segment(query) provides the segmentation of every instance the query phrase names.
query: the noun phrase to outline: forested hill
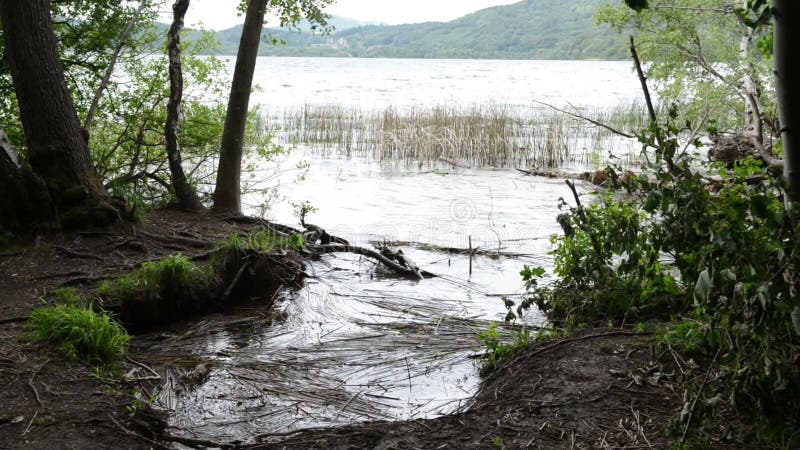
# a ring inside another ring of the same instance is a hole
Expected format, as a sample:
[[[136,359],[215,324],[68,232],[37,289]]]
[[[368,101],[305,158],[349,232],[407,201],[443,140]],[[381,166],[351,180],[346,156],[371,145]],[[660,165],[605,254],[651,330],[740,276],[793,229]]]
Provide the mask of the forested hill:
[[[515,4],[484,9],[452,21],[390,26],[384,25],[373,25],[339,29],[327,36],[316,36],[306,32],[292,32],[274,29],[264,30],[274,37],[285,41],[286,45],[261,45],[261,55],[438,58],[536,59],[626,59],[625,39],[607,27],[596,25],[593,16],[597,7],[613,0],[525,0]],[[235,54],[239,39],[241,27],[236,27],[217,33],[220,43],[219,54]]]

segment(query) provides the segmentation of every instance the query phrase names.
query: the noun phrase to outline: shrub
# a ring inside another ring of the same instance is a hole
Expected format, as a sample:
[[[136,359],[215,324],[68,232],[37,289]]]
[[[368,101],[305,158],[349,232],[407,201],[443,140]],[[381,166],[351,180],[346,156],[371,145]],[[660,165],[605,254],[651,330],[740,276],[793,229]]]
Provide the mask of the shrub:
[[[33,311],[28,322],[28,328],[32,339],[36,342],[43,342],[55,347],[59,352],[72,359],[79,359],[91,362],[110,362],[123,354],[130,337],[122,326],[105,313],[98,313],[89,308],[63,304],[57,304],[40,308]]]
[[[783,199],[783,182],[752,157],[731,167],[697,160],[680,150],[678,136],[682,130],[668,123],[665,127],[652,126],[641,138],[646,147],[655,148],[655,158],[643,176],[625,179],[613,168],[608,168],[610,193],[600,194],[592,205],[569,208],[558,218],[565,235],[555,239],[555,272],[561,278],[548,288],[539,287],[534,280],[542,274],[523,270],[530,294],[514,311],[514,303],[508,305],[512,317],[535,304],[553,320],[570,326],[592,322],[622,324],[653,319],[667,320],[660,340],[700,361],[710,362],[708,383],[700,383],[704,377],[694,377],[686,381],[689,402],[701,395],[716,406],[712,413],[733,409],[763,429],[800,423],[800,296],[796,295],[800,279],[800,243],[796,238],[797,216],[787,212]]]

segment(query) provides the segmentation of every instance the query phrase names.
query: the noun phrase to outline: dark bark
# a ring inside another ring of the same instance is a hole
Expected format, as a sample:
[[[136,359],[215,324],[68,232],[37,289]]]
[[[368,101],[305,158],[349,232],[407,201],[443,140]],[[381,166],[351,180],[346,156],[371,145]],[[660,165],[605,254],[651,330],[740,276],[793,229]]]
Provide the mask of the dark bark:
[[[55,211],[51,199],[44,181],[23,164],[16,150],[1,128],[0,131],[0,230],[17,231],[33,228],[38,224],[48,225],[55,222]]]
[[[235,66],[221,146],[220,157],[214,200],[214,207],[216,211],[235,214],[241,213],[241,162],[245,129],[254,72],[268,0],[249,0]]]
[[[166,148],[173,188],[179,205],[183,210],[196,211],[204,209],[195,192],[188,182],[182,167],[182,161],[179,142],[181,107],[183,88],[183,81],[180,42],[180,34],[183,28],[185,14],[189,6],[190,0],[176,0],[173,6],[173,21],[168,34],[168,44],[170,87],[170,95],[167,110],[167,117],[165,129]]]
[[[795,0],[774,0],[773,4],[774,24],[774,54],[776,89],[776,95],[781,125],[781,132],[784,154],[784,174],[788,184],[787,193],[789,199],[793,204],[800,200],[800,149],[798,139],[800,131],[800,68],[797,64],[795,53],[800,46],[800,4]]]
[[[0,17],[3,27],[7,58],[13,80],[28,148],[29,163],[32,170],[43,179],[59,215],[62,226],[71,227],[108,224],[119,219],[119,211],[111,205],[110,198],[102,187],[91,159],[87,143],[65,80],[52,23],[49,0],[16,1],[4,0],[0,2]]]

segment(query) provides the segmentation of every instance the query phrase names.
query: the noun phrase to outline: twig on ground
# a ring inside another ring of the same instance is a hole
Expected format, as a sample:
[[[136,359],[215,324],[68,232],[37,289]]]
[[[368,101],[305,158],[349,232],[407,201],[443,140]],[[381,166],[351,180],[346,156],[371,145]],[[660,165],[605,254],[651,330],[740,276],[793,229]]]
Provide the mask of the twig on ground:
[[[114,418],[114,417],[110,412],[106,414],[112,422],[124,433],[130,436],[132,436],[147,442],[154,446],[156,448],[168,450],[170,448],[164,445],[138,433],[124,426],[124,425]]]
[[[37,390],[33,382],[35,378],[38,373],[50,360],[48,359],[38,367],[32,374],[27,383],[33,392],[36,400],[40,407],[43,409],[45,408],[43,403]]]
[[[692,403],[690,409],[689,413],[680,442],[681,444],[684,443],[690,426],[693,414],[696,404],[698,400],[701,396],[716,361],[722,349],[721,346],[717,351],[708,368],[706,372],[702,383],[699,390]]]

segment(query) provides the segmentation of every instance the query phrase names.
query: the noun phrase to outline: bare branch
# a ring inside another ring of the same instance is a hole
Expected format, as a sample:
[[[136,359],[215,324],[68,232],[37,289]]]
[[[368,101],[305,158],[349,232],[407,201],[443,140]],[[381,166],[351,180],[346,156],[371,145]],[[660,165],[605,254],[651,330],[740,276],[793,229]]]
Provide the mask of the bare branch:
[[[551,104],[535,100],[533,100],[534,103],[542,105],[569,116],[575,118],[586,121],[592,124],[600,127],[612,132],[612,133],[628,138],[638,138],[638,136],[627,133],[616,129],[608,125],[590,118],[586,116],[559,108]]]
[[[643,72],[639,58],[635,47],[633,35],[629,36],[631,54],[634,62],[638,77],[640,81],[645,99],[650,119],[653,123],[657,122],[657,117],[652,102],[648,86],[647,85],[646,78]]]
[[[84,125],[84,129],[88,135],[90,133],[92,124],[101,98],[108,85],[122,51],[130,36],[136,23],[138,22],[149,3],[147,0],[143,0],[121,36],[110,61],[103,78],[95,93],[88,111]]]

